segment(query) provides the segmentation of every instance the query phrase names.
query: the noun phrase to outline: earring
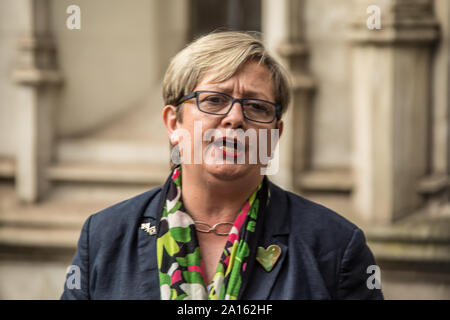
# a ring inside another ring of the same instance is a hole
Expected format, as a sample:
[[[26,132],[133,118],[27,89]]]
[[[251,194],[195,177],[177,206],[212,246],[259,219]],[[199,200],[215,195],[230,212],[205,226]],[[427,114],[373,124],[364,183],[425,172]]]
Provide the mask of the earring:
[[[180,165],[182,163],[181,158],[180,149],[178,144],[174,146],[173,147],[171,153],[171,159],[172,163],[176,165]]]

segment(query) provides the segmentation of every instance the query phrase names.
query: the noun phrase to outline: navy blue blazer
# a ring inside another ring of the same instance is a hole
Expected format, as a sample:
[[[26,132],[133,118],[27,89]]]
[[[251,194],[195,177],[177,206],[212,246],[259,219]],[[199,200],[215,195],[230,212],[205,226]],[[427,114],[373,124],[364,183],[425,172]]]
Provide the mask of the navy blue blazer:
[[[259,263],[254,263],[246,284],[242,289],[240,298],[252,300],[281,299],[384,299],[381,290],[367,285],[368,279],[371,275],[367,270],[368,266],[376,264],[374,258],[366,243],[363,232],[355,225],[331,210],[295,194],[285,191],[268,181],[271,194],[270,202],[262,217],[263,224],[258,245],[265,248],[274,243],[283,250],[272,271],[266,272]],[[158,187],[125,201],[119,203],[90,216],[84,224],[72,264],[79,268],[79,285],[73,282],[75,273],[69,272],[61,299],[160,299],[160,292],[156,253],[156,235],[151,235],[140,228],[141,224],[149,222],[153,225],[157,224],[157,211],[161,204],[162,187]]]

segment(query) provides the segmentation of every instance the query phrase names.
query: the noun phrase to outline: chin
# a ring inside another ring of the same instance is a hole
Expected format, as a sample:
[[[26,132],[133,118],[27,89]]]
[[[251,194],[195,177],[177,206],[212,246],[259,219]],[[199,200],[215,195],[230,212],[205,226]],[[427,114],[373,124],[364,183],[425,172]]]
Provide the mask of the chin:
[[[226,181],[230,181],[242,178],[247,177],[252,174],[252,172],[258,173],[260,171],[254,166],[242,164],[205,164],[204,167],[207,172],[215,177],[215,178]]]
[[[218,160],[215,158],[218,151],[220,155],[224,151],[221,151],[212,144],[206,147],[204,161],[202,164],[203,170],[217,179],[224,181],[231,181],[239,179],[251,178],[260,174],[260,166],[256,164],[250,164],[246,156],[245,155],[249,153],[246,151],[239,156],[228,154],[229,158],[226,158],[227,154],[225,152],[223,156],[218,156]],[[245,159],[241,158],[245,156]],[[229,163],[226,163],[228,159]],[[218,164],[217,161],[221,161]],[[245,162],[243,163],[237,163],[239,162]]]

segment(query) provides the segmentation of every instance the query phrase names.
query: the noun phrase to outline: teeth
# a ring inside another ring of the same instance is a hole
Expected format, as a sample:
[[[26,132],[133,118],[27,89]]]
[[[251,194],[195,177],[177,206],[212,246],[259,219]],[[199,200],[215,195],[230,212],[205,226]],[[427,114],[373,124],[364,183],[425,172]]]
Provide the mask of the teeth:
[[[226,146],[221,146],[220,149],[227,152],[234,152],[237,150],[234,148],[230,148]]]

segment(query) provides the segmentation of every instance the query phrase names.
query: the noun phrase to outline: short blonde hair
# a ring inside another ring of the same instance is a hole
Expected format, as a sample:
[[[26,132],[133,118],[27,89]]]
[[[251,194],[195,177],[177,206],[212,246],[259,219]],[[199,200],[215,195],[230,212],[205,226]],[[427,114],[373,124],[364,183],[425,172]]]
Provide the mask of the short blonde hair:
[[[172,60],[166,72],[163,82],[163,98],[166,105],[177,105],[182,102],[183,97],[191,93],[204,75],[211,70],[217,71],[216,77],[212,80],[219,82],[227,80],[237,73],[239,69],[248,61],[258,61],[258,63],[268,68],[272,76],[272,86],[274,91],[275,103],[279,104],[281,108],[281,115],[285,112],[288,106],[290,98],[290,90],[288,74],[282,66],[266,49],[262,41],[257,38],[252,34],[247,32],[221,31],[223,32],[214,32],[201,37],[190,44],[177,54]]]

